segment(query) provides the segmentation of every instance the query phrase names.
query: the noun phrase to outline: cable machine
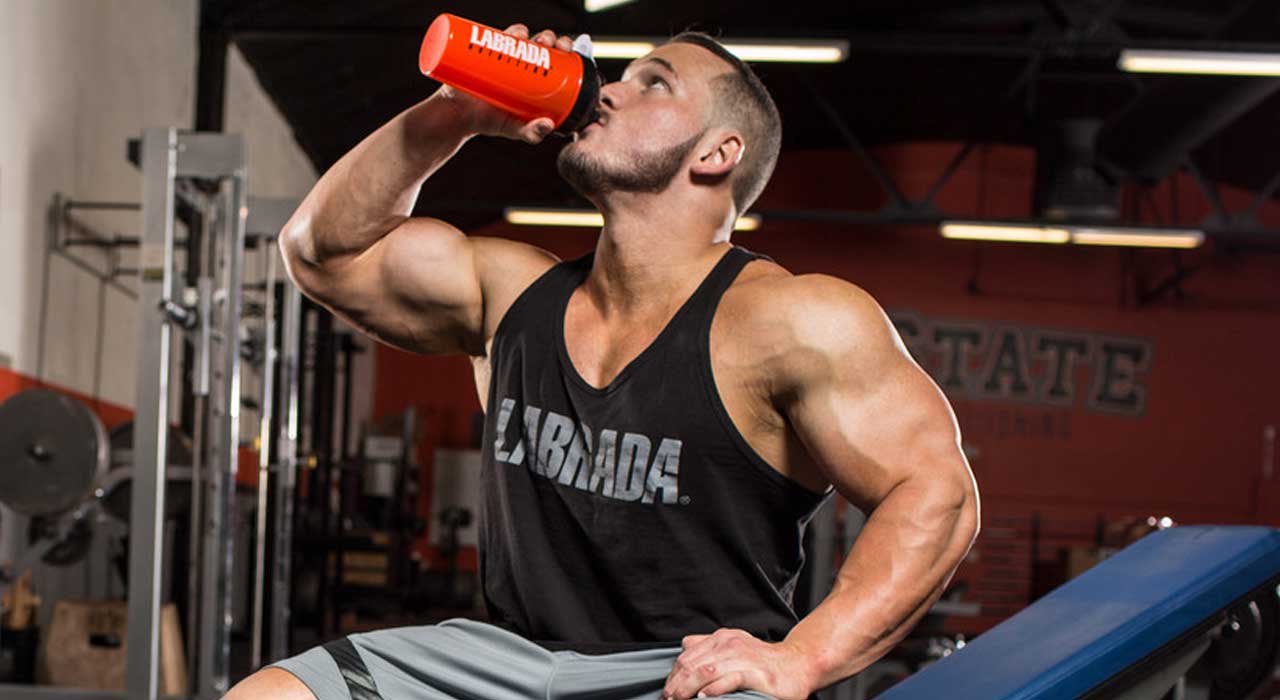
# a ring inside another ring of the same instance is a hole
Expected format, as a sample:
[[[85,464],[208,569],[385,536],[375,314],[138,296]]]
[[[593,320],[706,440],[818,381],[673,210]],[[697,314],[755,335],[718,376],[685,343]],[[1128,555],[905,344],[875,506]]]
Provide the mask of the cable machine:
[[[157,128],[130,143],[130,158],[142,172],[141,233],[135,237],[79,236],[65,240],[56,229],[47,250],[136,295],[138,314],[136,408],[125,468],[106,468],[117,459],[96,416],[76,400],[41,388],[19,394],[0,407],[0,495],[16,511],[48,520],[45,535],[19,557],[15,574],[91,527],[110,510],[109,499],[128,484],[127,647],[124,693],[53,686],[0,684],[0,700],[109,698],[154,700],[162,695],[159,684],[161,611],[165,565],[166,503],[190,485],[190,573],[185,586],[190,697],[205,700],[220,698],[229,688],[236,480],[243,447],[258,449],[255,522],[251,562],[251,664],[287,655],[293,494],[297,461],[301,295],[277,270],[274,241],[297,202],[248,199],[244,143],[239,135]],[[110,252],[112,269],[102,273],[69,251],[73,246],[91,243]],[[189,464],[173,464],[174,414],[182,403],[182,427],[190,431]],[[263,280],[245,284],[246,248],[265,251]],[[70,501],[46,504],[38,498],[48,483],[73,484]],[[137,247],[137,267],[119,269],[117,249]],[[175,340],[182,339],[184,372],[173,377]],[[115,203],[79,203],[83,208],[139,208]],[[242,426],[242,405],[256,412],[257,421]],[[134,291],[116,280],[125,271],[135,276]],[[55,200],[54,208],[65,214],[75,203]],[[75,418],[52,427],[51,416]]]

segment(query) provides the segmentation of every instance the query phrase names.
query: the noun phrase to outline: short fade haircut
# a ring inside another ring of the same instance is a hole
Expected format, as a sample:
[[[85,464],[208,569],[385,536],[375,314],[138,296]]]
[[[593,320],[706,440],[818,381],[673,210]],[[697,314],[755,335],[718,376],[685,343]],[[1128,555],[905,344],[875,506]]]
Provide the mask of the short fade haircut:
[[[709,34],[699,31],[684,31],[671,38],[667,43],[685,43],[697,45],[710,51],[730,65],[734,70],[714,78],[712,86],[715,102],[712,113],[712,124],[728,125],[740,130],[747,145],[742,158],[732,175],[732,195],[738,215],[742,215],[757,198],[768,183],[776,164],[781,145],[781,119],[777,108],[768,90],[750,66],[737,57]]]

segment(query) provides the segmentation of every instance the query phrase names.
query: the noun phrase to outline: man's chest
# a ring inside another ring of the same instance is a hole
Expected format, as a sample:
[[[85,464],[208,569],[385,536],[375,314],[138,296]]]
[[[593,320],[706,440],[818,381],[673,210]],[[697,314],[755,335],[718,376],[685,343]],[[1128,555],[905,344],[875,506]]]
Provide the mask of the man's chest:
[[[749,307],[735,302],[730,292],[708,324],[696,327],[697,342],[674,342],[673,332],[681,331],[678,318],[660,322],[607,323],[589,313],[576,313],[571,299],[560,328],[551,327],[538,334],[538,342],[519,344],[520,359],[495,357],[492,346],[485,357],[473,358],[474,377],[482,405],[489,399],[495,371],[504,376],[514,367],[552,368],[571,384],[583,385],[594,395],[609,397],[624,386],[633,398],[636,389],[646,393],[643,401],[665,414],[690,416],[699,407],[726,414],[733,429],[767,464],[814,491],[823,491],[828,483],[776,406],[772,393],[776,378],[769,375],[773,364],[765,360],[772,340],[760,331],[760,318],[753,317]],[[720,406],[704,405],[706,398]],[[696,367],[705,367],[707,371],[690,371]],[[497,411],[497,404],[486,410]]]

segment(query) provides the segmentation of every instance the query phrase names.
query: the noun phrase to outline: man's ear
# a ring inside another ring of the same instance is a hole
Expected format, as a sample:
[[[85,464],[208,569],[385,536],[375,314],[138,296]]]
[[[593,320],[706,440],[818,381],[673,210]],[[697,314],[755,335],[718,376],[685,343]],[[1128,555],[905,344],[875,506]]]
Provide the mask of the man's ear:
[[[719,136],[701,151],[692,168],[692,175],[706,177],[719,177],[729,174],[741,160],[745,151],[745,145],[740,135],[735,131],[719,131]]]

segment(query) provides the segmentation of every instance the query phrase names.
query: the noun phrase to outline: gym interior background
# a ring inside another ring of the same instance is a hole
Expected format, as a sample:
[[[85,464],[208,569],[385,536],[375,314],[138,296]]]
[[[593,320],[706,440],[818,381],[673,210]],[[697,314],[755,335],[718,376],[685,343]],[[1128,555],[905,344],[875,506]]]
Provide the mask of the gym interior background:
[[[159,635],[168,692],[208,699],[283,648],[293,652],[348,632],[483,613],[476,588],[475,511],[480,417],[467,359],[417,357],[372,342],[303,300],[290,337],[279,314],[287,300],[268,225],[253,231],[254,211],[286,211],[347,148],[437,86],[417,72],[417,47],[431,18],[448,10],[499,28],[515,21],[596,37],[664,37],[692,25],[743,40],[823,39],[841,47],[837,63],[757,63],[783,114],[784,148],[773,180],[753,209],[759,225],[733,239],[795,271],[833,274],[866,288],[887,309],[910,351],[951,398],[983,497],[983,532],[937,611],[898,649],[840,697],[868,697],[951,653],[1143,535],[1176,524],[1280,524],[1280,479],[1275,475],[1280,346],[1280,79],[1272,76],[1172,75],[1121,70],[1122,50],[1280,52],[1280,13],[1272,0],[1063,0],[735,3],[641,0],[593,11],[572,0],[468,3],[205,0],[4,0],[0,21],[0,402],[37,388],[70,397],[104,425],[109,456],[73,469],[86,476],[128,465],[138,388],[158,356],[138,341],[139,305],[147,128],[237,134],[251,225],[243,242],[244,336],[235,476],[217,543],[226,560],[225,638],[197,634],[205,598],[185,583],[212,541],[192,536],[190,495],[203,452],[191,442],[202,419],[190,383],[200,373],[195,332],[174,332],[168,383],[169,499],[186,492],[188,501],[164,519],[159,548],[160,602],[175,604]],[[69,507],[34,518],[15,490],[0,495],[0,562],[8,562],[0,698],[29,682],[123,690],[127,635],[119,602],[127,596],[128,519]],[[516,225],[513,208],[582,210],[584,203],[553,173],[555,148],[478,138],[425,185],[416,213],[444,218],[470,233],[526,240],[566,258],[586,253],[596,240],[591,227]],[[817,600],[864,516],[838,502],[811,527],[811,567],[796,604]],[[1237,656],[1251,697],[1272,697],[1276,619]],[[994,234],[1064,239],[1057,244],[946,238],[941,230],[964,222],[1019,222]],[[297,362],[294,404],[277,370],[264,392],[263,368],[284,358],[290,340]],[[258,556],[260,503],[287,533]],[[231,196],[202,175],[180,200],[210,203]],[[196,218],[180,213],[174,247],[188,263]],[[1119,227],[1147,239],[1088,246],[1089,235]],[[286,516],[275,503],[284,464],[297,470]],[[264,437],[297,430],[289,455]],[[616,79],[625,61],[600,58],[605,75]],[[274,416],[263,423],[267,393],[276,397]]]

